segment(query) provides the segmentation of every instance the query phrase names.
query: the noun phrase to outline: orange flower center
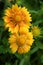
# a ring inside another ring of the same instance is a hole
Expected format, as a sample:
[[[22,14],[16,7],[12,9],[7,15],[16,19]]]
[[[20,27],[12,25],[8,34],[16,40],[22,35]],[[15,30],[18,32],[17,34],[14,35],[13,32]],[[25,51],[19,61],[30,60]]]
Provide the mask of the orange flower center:
[[[18,14],[15,18],[15,19],[17,22],[21,21],[21,18]]]
[[[25,42],[26,42],[27,37],[24,35],[22,35],[18,37],[17,42],[18,46],[22,46],[26,44]]]

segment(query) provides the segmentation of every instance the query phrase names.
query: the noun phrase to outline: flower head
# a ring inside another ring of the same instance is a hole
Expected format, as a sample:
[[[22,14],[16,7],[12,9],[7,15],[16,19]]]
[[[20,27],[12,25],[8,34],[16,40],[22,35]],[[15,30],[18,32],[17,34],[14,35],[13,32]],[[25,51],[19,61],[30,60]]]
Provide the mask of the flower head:
[[[30,51],[30,49],[34,40],[33,37],[32,33],[30,32],[29,32],[25,34],[14,34],[10,36],[9,41],[10,46],[12,53],[13,53],[17,52],[21,54],[26,53],[29,51]]]
[[[27,27],[28,25],[28,29],[31,25],[31,23],[30,23],[32,20],[30,16],[32,15],[30,14],[29,13],[25,7],[18,7],[18,5],[16,4],[11,6],[13,7],[11,8],[8,7],[5,11],[5,16],[3,17],[5,26],[5,28],[9,28],[9,32],[10,31],[13,33],[18,32],[19,29],[21,25],[24,26],[22,24],[26,25]],[[16,28],[16,32],[15,30]]]
[[[40,35],[41,31],[39,27],[38,26],[34,26],[32,29],[33,36],[35,36],[35,37]]]

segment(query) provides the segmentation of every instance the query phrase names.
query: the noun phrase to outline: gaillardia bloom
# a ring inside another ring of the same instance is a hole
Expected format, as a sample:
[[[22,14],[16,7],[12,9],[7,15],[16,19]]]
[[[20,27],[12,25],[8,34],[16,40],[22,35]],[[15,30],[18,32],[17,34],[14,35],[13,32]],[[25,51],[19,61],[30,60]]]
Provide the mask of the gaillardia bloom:
[[[35,37],[40,35],[41,33],[41,31],[39,27],[38,26],[34,26],[32,29],[33,36]]]
[[[29,32],[25,34],[16,34],[10,35],[9,42],[12,53],[13,53],[17,52],[21,54],[26,53],[29,51],[30,51],[30,49],[34,40],[33,37],[32,33],[30,32]]]
[[[14,6],[13,4],[11,8],[8,7],[5,11],[5,16],[3,17],[4,21],[5,28],[8,28],[10,32],[11,31],[13,33],[17,32],[15,33],[17,33],[21,25],[22,26],[25,25],[29,28],[31,26],[31,22],[32,20],[31,15],[27,10],[25,7],[18,7],[18,5],[16,3]],[[23,24],[24,25],[22,25],[22,24]]]

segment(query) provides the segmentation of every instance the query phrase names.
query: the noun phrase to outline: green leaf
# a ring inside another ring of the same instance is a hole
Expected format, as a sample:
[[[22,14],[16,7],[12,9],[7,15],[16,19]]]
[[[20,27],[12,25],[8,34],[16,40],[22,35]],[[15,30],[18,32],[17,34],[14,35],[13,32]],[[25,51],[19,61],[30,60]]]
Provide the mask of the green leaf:
[[[37,40],[36,44],[39,49],[43,49],[43,43],[42,43],[38,41]]]
[[[30,56],[25,56],[21,61],[19,65],[31,65],[30,62]]]
[[[25,0],[18,0],[15,2],[19,5],[23,5],[24,1]]]
[[[1,44],[0,46],[0,54],[3,53],[5,53],[5,49]]]
[[[39,48],[37,46],[33,48],[30,52],[31,55],[36,52],[37,52]]]
[[[43,55],[41,55],[40,59],[43,64]]]
[[[8,46],[9,45],[8,40],[5,36],[2,40],[3,44],[6,46]]]
[[[22,60],[20,59],[24,58],[24,54],[15,53],[15,55],[18,59]]]
[[[4,23],[2,22],[4,21],[0,19],[0,27],[5,25],[3,25]]]
[[[12,65],[8,62],[6,62],[5,65]]]
[[[18,60],[16,60],[13,65],[18,65]]]

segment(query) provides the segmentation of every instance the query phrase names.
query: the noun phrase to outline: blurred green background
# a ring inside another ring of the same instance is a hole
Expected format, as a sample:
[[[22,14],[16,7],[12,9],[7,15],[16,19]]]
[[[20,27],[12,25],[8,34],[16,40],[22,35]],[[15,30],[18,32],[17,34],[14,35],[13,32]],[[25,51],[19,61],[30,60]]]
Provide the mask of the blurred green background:
[[[0,65],[43,65],[43,0],[0,0]],[[21,54],[21,55],[16,53],[14,54],[11,53],[9,48],[8,39],[10,32],[9,34],[8,30],[5,30],[4,27],[3,19],[2,18],[4,14],[4,10],[8,7],[11,7],[12,4],[15,4],[16,3],[20,6],[25,6],[29,11],[32,15],[32,24],[33,26],[36,25],[41,29],[41,35],[39,37],[35,38],[35,42],[34,42],[30,51],[31,52],[29,52],[26,54]]]

